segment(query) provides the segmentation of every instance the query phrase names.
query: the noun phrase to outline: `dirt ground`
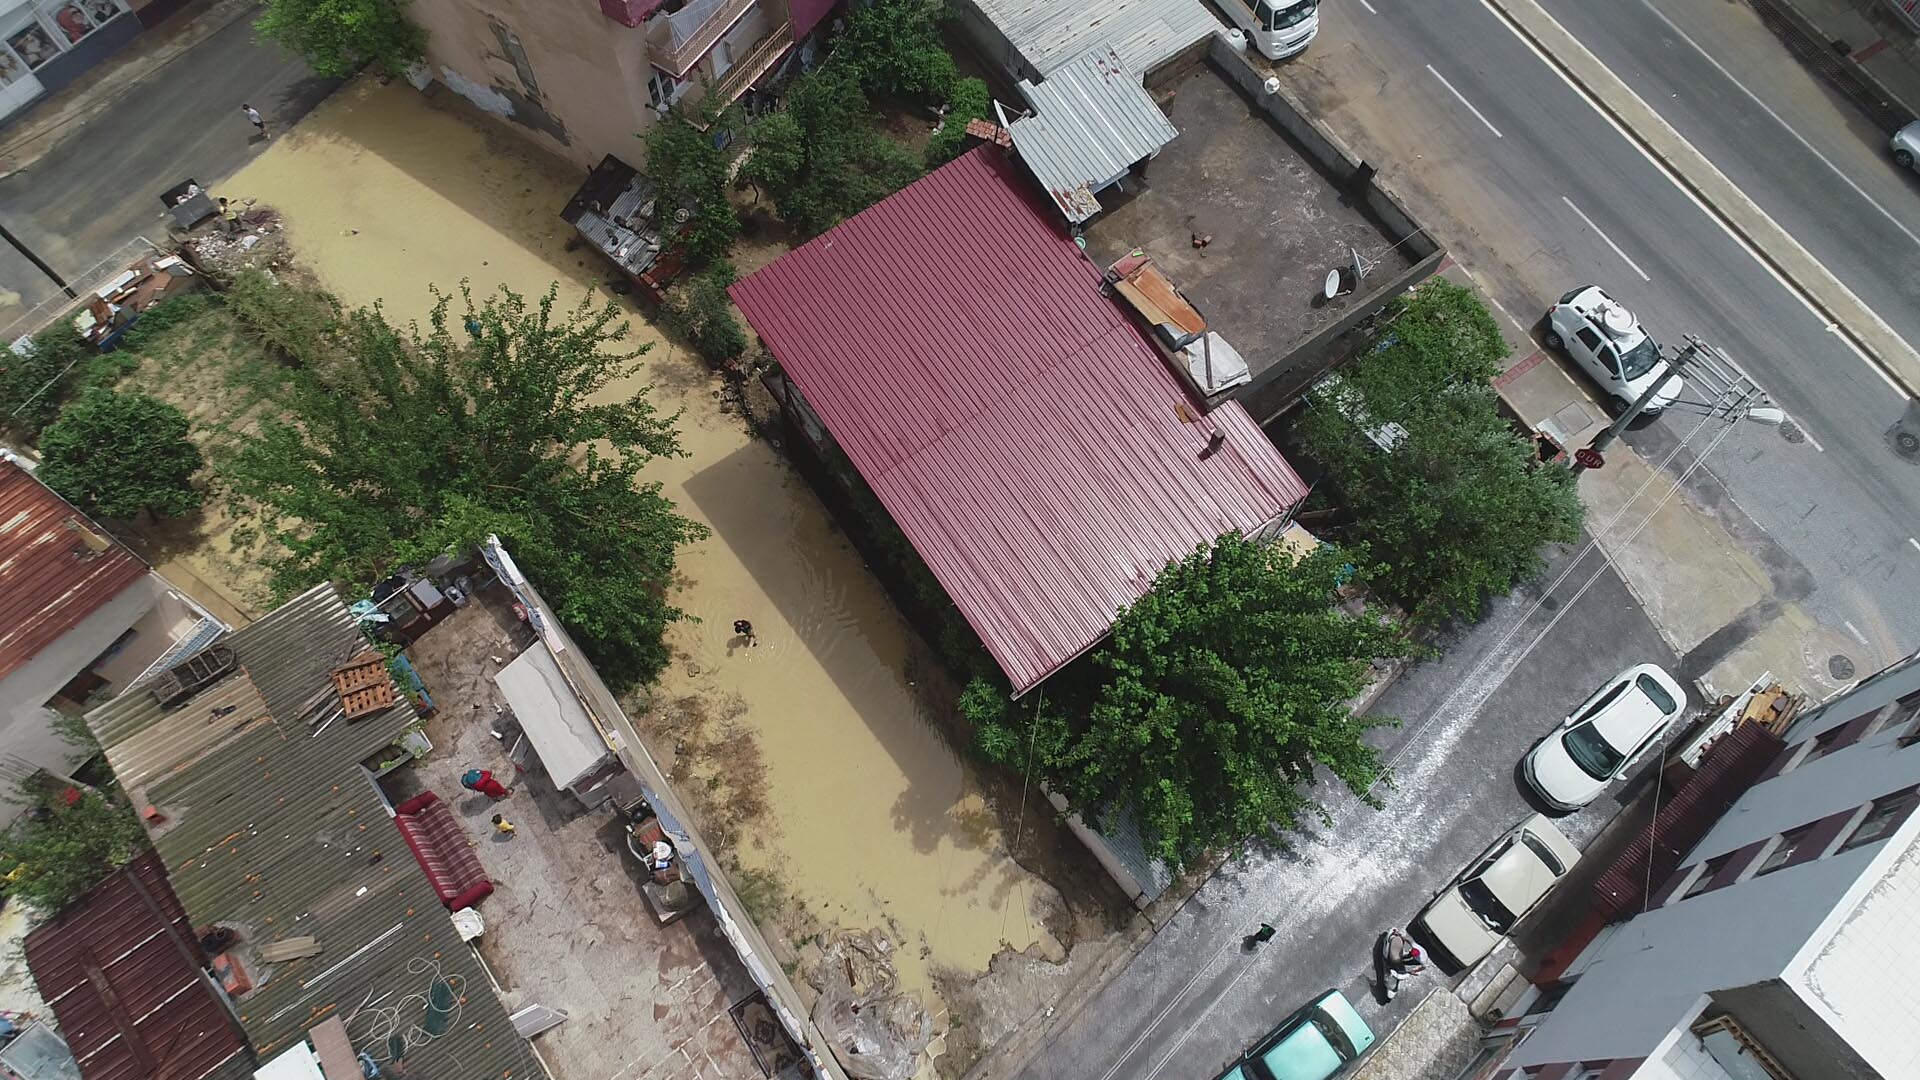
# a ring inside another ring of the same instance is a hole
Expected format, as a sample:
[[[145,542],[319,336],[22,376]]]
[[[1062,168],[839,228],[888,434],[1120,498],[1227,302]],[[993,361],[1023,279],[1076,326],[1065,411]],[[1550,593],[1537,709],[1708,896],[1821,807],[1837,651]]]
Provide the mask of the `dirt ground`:
[[[676,601],[694,617],[668,635],[676,659],[650,696],[630,704],[652,751],[683,785],[706,834],[735,841],[726,861],[756,919],[778,942],[798,983],[806,983],[822,942],[838,932],[873,931],[888,938],[900,982],[948,1035],[928,1051],[934,1068],[951,1077],[1021,1021],[1042,1013],[1120,939],[1133,914],[1090,858],[1015,779],[975,769],[952,722],[952,690],[817,499],[774,447],[753,437],[715,375],[635,315],[635,339],[651,343],[646,374],[658,406],[677,411],[686,458],[657,462],[648,472],[683,511],[713,528],[713,536],[683,553]],[[557,280],[565,303],[612,276],[557,217],[580,175],[476,123],[460,106],[422,98],[403,84],[353,83],[221,187],[280,210],[296,258],[347,304],[381,303],[394,320],[421,318],[431,300],[426,287],[470,280],[478,293],[503,285],[536,296]],[[736,253],[743,272],[775,257],[786,237],[765,226]],[[588,1002],[569,1025],[598,1015],[614,1028],[633,1020],[605,1002]],[[213,565],[214,530],[183,539],[182,550]],[[595,923],[598,939],[617,955],[625,930]],[[736,618],[753,622],[752,644],[731,634]]]

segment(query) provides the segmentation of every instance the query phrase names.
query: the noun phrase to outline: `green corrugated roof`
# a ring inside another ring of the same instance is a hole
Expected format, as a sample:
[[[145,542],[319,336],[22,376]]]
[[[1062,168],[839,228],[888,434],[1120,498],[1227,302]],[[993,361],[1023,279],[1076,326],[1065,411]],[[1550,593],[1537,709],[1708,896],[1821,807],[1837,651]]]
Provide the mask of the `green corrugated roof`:
[[[196,925],[229,924],[253,947],[286,937],[315,936],[323,950],[315,956],[250,969],[254,989],[236,1002],[243,1026],[263,1060],[281,1051],[328,1015],[340,1014],[356,1049],[388,1062],[402,1043],[410,1075],[457,1080],[542,1076],[527,1042],[516,1033],[471,948],[459,940],[450,918],[398,832],[361,760],[393,741],[417,716],[403,694],[393,708],[353,722],[334,716],[328,673],[367,645],[345,605],[330,586],[320,586],[219,641],[236,651],[237,669],[180,706],[163,712],[150,694],[135,690],[88,714],[88,721],[116,769],[149,778],[135,798],[159,808],[166,820],[149,828],[176,892]],[[437,986],[454,990],[456,1014],[442,1035],[427,1036],[427,1002]],[[214,702],[244,706],[223,716],[211,715]],[[255,699],[266,707],[257,717],[244,704]],[[233,684],[250,680],[258,699]]]

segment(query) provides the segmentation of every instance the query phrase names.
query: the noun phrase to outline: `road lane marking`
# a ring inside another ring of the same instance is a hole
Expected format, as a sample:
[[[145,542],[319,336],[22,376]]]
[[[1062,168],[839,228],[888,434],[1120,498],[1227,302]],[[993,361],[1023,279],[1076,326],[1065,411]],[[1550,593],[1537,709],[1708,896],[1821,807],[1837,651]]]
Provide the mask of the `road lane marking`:
[[[1908,543],[1913,546],[1916,550],[1920,550],[1920,540],[1910,536],[1908,539]]]
[[[1864,646],[1869,646],[1870,644],[1868,640],[1862,632],[1849,620],[1843,620],[1843,624],[1849,632],[1858,642]]]
[[[1818,452],[1824,453],[1824,448],[1803,423],[1788,412],[1785,419],[1797,427],[1808,443]]]
[[[1757,248],[1685,183],[1674,168],[1661,161],[1636,137],[1512,20],[1489,0],[1481,0],[1482,6],[1568,88],[1678,190],[1791,296],[1800,302],[1826,330],[1837,337],[1903,401],[1910,399],[1908,391],[1843,328],[1838,326],[1805,291],[1787,279]],[[1808,258],[1845,292],[1851,293],[1830,270],[1809,254]],[[1862,309],[1885,328],[1885,321],[1860,302]],[[1771,223],[1772,219],[1754,203],[1754,210]],[[1887,332],[1898,338],[1889,326]]]
[[[1735,86],[1819,160],[1859,197],[1883,216],[1919,248],[1920,236],[1910,229],[1856,183],[1848,174],[1814,146],[1665,14],[1653,6],[1650,0],[1641,0],[1642,4],[1675,34],[1695,50],[1724,77]]]
[[[1637,274],[1645,281],[1650,281],[1650,277],[1620,246],[1568,197],[1562,195],[1562,201],[1577,215]]]
[[[1476,107],[1449,81],[1430,64],[1425,67],[1439,82],[1455,96],[1457,100],[1485,125],[1488,130],[1498,138],[1505,138],[1498,128],[1494,126],[1480,110]]]
[[[1377,15],[1378,12],[1368,0],[1359,0],[1362,6],[1370,13]]]

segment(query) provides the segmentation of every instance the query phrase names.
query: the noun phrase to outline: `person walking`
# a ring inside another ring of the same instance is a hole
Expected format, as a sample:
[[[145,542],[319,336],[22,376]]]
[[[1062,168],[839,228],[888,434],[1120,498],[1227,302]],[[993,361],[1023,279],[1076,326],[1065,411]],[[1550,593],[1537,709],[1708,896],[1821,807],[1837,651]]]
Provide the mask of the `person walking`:
[[[491,821],[497,834],[510,838],[515,834],[516,828],[504,815],[496,813],[492,816]]]
[[[1246,936],[1244,940],[1244,946],[1250,950],[1271,940],[1277,932],[1274,926],[1266,922],[1260,922],[1255,932]]]
[[[1402,929],[1393,926],[1383,935],[1379,947],[1381,951],[1381,990],[1386,1002],[1391,1002],[1397,994],[1400,982],[1424,972],[1426,966],[1423,951]]]
[[[481,793],[495,802],[512,796],[512,789],[505,787],[494,777],[490,770],[480,769],[470,769],[463,774],[461,781],[462,787]]]
[[[243,103],[240,108],[263,140],[270,140],[271,136],[262,114],[250,104]]]

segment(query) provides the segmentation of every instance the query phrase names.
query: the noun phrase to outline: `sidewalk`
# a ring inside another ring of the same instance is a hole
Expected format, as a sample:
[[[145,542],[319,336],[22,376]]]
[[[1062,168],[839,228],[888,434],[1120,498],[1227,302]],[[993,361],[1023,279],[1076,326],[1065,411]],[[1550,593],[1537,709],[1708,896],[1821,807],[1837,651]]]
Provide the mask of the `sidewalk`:
[[[1920,44],[1914,31],[1882,0],[1747,0],[1760,17],[1793,55],[1855,104],[1889,133],[1920,115]]]
[[[96,66],[70,86],[38,100],[0,126],[0,179],[31,165],[71,133],[127,95],[139,89],[145,80],[207,39],[240,19],[252,17],[259,9],[259,0],[196,0],[159,27],[145,33],[108,60]]]

